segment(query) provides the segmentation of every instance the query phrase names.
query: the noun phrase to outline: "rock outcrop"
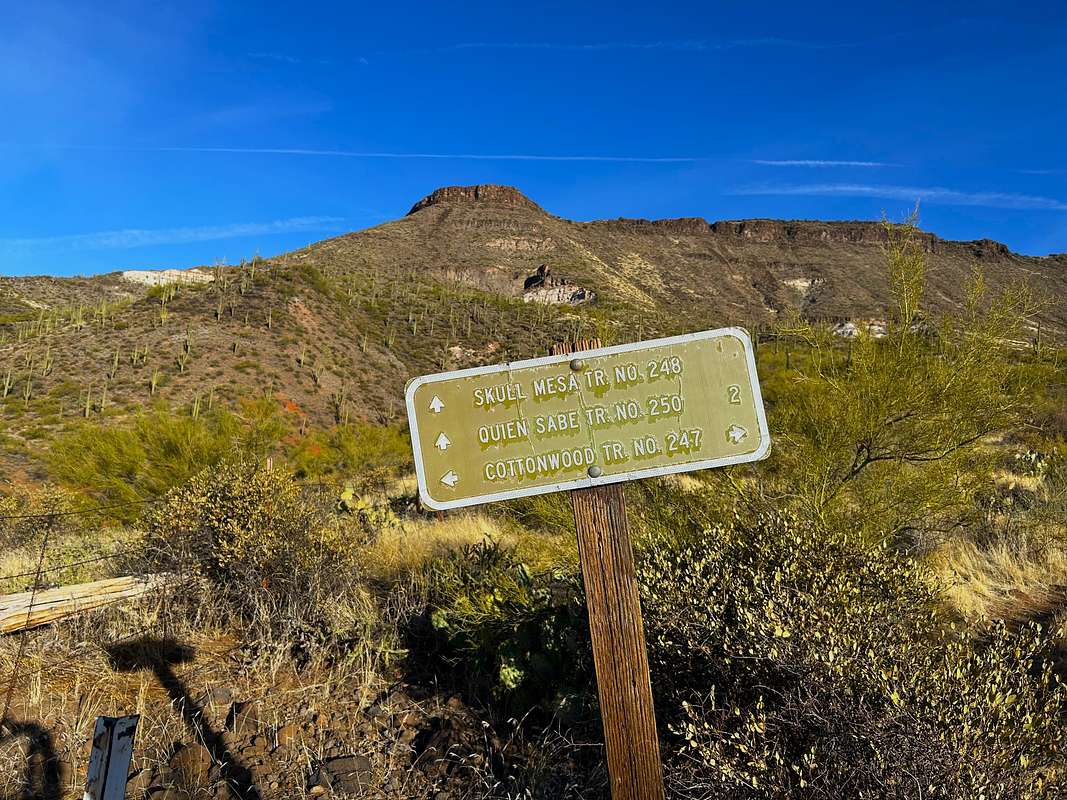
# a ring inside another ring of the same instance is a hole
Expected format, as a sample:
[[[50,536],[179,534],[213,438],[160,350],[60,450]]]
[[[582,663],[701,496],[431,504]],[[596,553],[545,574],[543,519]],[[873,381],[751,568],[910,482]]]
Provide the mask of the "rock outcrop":
[[[414,204],[408,213],[409,216],[431,206],[445,204],[476,204],[520,208],[545,213],[543,209],[524,195],[514,187],[492,184],[482,184],[470,186],[450,186],[437,189]]]
[[[523,285],[523,302],[530,302],[555,305],[576,305],[594,302],[597,294],[563,277],[554,275],[548,266],[542,263],[534,273],[526,278]]]

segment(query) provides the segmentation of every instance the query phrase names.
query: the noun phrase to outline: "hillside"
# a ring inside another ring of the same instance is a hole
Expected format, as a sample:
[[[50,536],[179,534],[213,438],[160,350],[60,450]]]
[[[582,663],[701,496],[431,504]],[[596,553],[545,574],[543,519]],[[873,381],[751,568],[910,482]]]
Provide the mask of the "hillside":
[[[90,278],[0,278],[0,375],[4,449],[17,461],[56,431],[84,417],[122,416],[157,400],[198,408],[243,397],[273,395],[283,402],[295,425],[321,425],[356,417],[377,421],[398,418],[403,384],[414,374],[542,353],[549,342],[584,330],[617,341],[728,324],[768,327],[792,307],[811,319],[862,322],[882,317],[888,301],[880,223],[749,220],[707,223],[703,219],[571,221],[550,214],[514,188],[488,185],[440,188],[416,203],[404,218],[238,266],[201,268],[178,284],[145,285],[146,276],[117,273]],[[967,278],[977,264],[993,289],[1024,280],[1052,299],[1067,297],[1067,257],[1026,258],[993,241],[951,242],[923,233],[928,265],[927,309],[938,315],[959,310]],[[1038,319],[1043,336],[1057,337],[1067,330],[1067,305],[1052,301]]]
[[[551,216],[511,187],[482,186],[441,188],[417,203],[404,219],[338,240],[347,244],[358,240],[361,256],[386,264],[391,257],[421,262],[449,279],[517,295],[526,279],[540,263],[595,292],[602,302],[663,314],[685,302],[687,311],[708,319],[768,323],[788,307],[799,307],[807,318],[858,319],[883,315],[887,299],[881,248],[885,235],[880,222],[840,222],[753,220],[708,222],[698,218],[658,220],[622,219],[583,223]],[[1005,245],[993,241],[953,242],[929,233],[922,235],[930,269],[927,305],[936,314],[958,309],[962,288],[975,265],[984,269],[993,288],[1018,280],[1039,282],[1052,297],[1062,297],[1067,284],[1067,257],[1032,258],[1011,253]],[[1067,321],[1067,310],[1060,306],[1046,320],[1061,329]]]

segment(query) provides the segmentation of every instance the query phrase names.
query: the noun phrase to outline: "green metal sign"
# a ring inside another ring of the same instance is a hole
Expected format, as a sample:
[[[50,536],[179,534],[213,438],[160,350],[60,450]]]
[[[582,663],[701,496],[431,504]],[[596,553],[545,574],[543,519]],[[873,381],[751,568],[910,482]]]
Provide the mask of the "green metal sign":
[[[406,397],[420,496],[429,508],[441,510],[532,495],[753,461],[766,457],[770,442],[750,338],[742,328],[727,328],[662,339],[419,377],[408,382]]]

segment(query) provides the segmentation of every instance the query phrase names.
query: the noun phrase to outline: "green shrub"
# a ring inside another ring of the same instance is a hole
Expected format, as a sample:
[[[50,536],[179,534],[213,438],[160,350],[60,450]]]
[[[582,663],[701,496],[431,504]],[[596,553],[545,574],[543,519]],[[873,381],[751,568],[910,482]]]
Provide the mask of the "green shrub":
[[[941,530],[974,521],[975,493],[988,483],[992,461],[981,445],[988,436],[1014,427],[1029,417],[1033,392],[1042,372],[1022,368],[1005,343],[1016,339],[1034,306],[1029,293],[1020,287],[989,297],[980,274],[975,275],[960,317],[935,327],[918,310],[924,286],[925,256],[913,225],[888,226],[887,269],[895,302],[883,338],[862,334],[845,349],[828,328],[795,321],[783,330],[810,350],[787,384],[771,386],[775,443],[772,466],[777,467],[786,494],[805,515],[875,536]]]
[[[49,471],[56,479],[71,487],[86,490],[108,504],[135,503],[143,498],[154,497],[187,480],[208,465],[216,463],[232,449],[239,427],[236,419],[226,412],[218,412],[195,419],[175,414],[160,406],[139,416],[123,427],[86,421],[57,439],[48,453]],[[141,509],[131,506],[114,510],[115,517],[127,521],[135,520]]]
[[[339,523],[332,509],[314,502],[286,470],[260,467],[252,461],[237,459],[203,470],[182,486],[169,492],[163,502],[147,509],[142,519],[144,530],[142,548],[148,568],[182,575],[195,574],[205,577],[211,586],[213,605],[235,610],[240,618],[256,623],[265,632],[284,628],[299,642],[311,637],[321,641],[366,632],[351,630],[353,597],[362,606],[366,595],[356,584],[353,539]]]
[[[132,523],[140,512],[138,501],[161,496],[171,488],[182,484],[202,470],[236,453],[247,452],[262,458],[285,432],[284,422],[277,417],[276,404],[269,401],[249,401],[242,404],[239,415],[220,408],[195,418],[158,405],[123,425],[85,421],[56,440],[47,454],[49,473],[58,481],[72,488],[88,492],[107,505],[120,505],[109,513],[116,519]]]
[[[303,262],[296,265],[296,269],[300,272],[306,281],[314,290],[323,295],[329,297],[333,297],[333,287],[331,283],[316,266]]]
[[[299,488],[283,470],[257,468],[255,464],[237,461],[204,470],[181,486],[169,492],[162,502],[146,511],[143,518],[148,546],[174,556],[182,554],[181,561],[220,583],[251,577],[254,582],[270,581],[281,570],[296,565],[304,554],[302,546],[312,525],[302,501]]]
[[[463,548],[438,565],[430,593],[430,624],[445,646],[445,655],[466,680],[522,713],[536,706],[555,709],[591,699],[591,664],[586,617],[577,580],[559,573],[533,576],[512,550],[488,541]]]
[[[939,614],[939,596],[920,566],[883,547],[869,549],[855,537],[831,533],[787,514],[767,513],[680,535],[674,527],[665,528],[665,546],[647,549],[639,567],[654,688],[662,724],[673,738],[669,772],[674,790],[686,798],[851,797],[1027,798],[1052,796],[1067,784],[1063,755],[1057,751],[1065,694],[1051,667],[1055,639],[1034,624],[1015,632],[994,624],[977,640]]]
[[[301,440],[291,453],[290,457],[296,474],[301,477],[362,476],[369,479],[376,473],[381,477],[393,477],[411,464],[411,448],[410,441],[405,431],[396,426],[377,426],[362,421],[313,433]]]

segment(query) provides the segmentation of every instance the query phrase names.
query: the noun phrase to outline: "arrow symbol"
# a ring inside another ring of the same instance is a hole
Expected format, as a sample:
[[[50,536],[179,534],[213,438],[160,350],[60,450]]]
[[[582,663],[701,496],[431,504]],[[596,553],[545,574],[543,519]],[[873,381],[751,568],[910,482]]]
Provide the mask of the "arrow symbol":
[[[450,488],[454,488],[459,479],[458,475],[453,470],[449,470],[441,479],[441,483],[446,485]]]
[[[434,395],[429,405],[429,406],[433,413],[440,413],[443,408],[444,408],[444,404],[438,396]]]
[[[734,424],[726,431],[727,440],[736,445],[748,436],[748,431],[742,426]]]
[[[443,433],[440,433],[435,442],[435,447],[443,451],[447,449],[452,443],[450,439]]]

